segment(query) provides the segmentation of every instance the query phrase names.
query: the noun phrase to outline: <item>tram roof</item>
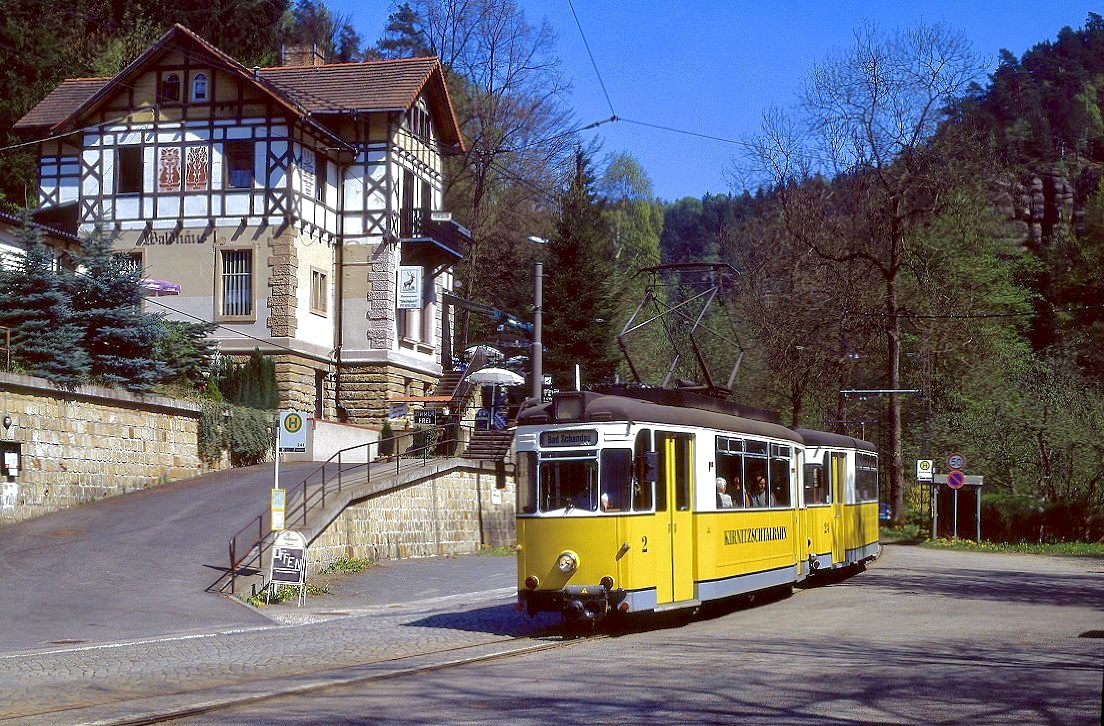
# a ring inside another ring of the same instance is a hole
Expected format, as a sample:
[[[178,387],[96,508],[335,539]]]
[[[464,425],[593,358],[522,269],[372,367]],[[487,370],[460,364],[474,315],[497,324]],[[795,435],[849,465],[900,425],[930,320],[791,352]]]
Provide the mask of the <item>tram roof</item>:
[[[616,421],[676,425],[716,429],[737,434],[748,434],[787,440],[803,443],[801,435],[780,424],[696,408],[665,405],[626,396],[585,391],[558,393],[551,402],[524,408],[519,414],[518,425],[599,423]],[[583,404],[581,412],[576,405],[566,406],[563,402],[581,400]]]
[[[803,439],[807,446],[818,446],[855,449],[877,453],[876,445],[867,441],[839,434],[802,428],[794,429]]]

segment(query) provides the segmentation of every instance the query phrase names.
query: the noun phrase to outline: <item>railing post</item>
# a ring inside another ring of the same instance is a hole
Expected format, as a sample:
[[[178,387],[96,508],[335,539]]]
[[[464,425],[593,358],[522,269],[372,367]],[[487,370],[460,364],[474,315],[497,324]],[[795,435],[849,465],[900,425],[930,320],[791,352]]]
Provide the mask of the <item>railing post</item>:
[[[235,561],[236,557],[235,536],[230,539],[228,544],[230,565],[230,588],[232,596],[235,592],[236,576],[236,569]]]

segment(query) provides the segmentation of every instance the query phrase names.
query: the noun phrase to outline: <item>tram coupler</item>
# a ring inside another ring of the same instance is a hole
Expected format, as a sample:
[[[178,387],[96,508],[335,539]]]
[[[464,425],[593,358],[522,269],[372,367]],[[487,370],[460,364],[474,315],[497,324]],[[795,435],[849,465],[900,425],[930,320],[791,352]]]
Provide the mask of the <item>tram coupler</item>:
[[[531,617],[540,612],[560,612],[565,622],[585,624],[598,622],[624,601],[627,593],[621,589],[609,589],[599,583],[597,585],[572,585],[559,590],[523,590],[519,592],[519,609],[525,609]]]
[[[573,585],[564,587],[562,591],[563,601],[561,612],[566,623],[574,625],[594,624],[602,620],[623,601],[626,595],[625,590],[611,590],[602,585]]]

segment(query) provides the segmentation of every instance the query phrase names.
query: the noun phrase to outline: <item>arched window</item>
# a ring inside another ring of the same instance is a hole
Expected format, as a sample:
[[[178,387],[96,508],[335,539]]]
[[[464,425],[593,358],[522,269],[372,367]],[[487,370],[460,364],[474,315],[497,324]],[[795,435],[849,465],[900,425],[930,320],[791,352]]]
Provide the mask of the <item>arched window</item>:
[[[198,73],[193,77],[192,84],[192,101],[204,101],[208,100],[208,87],[207,76],[202,73]]]
[[[162,79],[159,91],[158,98],[159,102],[179,102],[180,98],[181,84],[179,76],[175,73],[171,73]]]

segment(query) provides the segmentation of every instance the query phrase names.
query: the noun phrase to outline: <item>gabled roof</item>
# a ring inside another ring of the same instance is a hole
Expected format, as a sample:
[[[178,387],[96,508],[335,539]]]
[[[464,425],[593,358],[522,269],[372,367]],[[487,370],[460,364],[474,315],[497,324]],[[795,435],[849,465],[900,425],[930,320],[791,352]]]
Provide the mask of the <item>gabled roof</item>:
[[[259,76],[314,115],[336,115],[370,111],[405,111],[412,107],[418,96],[424,92],[436,109],[443,141],[448,144],[461,146],[460,134],[440,63],[436,57],[414,58],[325,65],[263,68]]]
[[[333,132],[312,119],[312,115],[338,115],[377,111],[406,111],[424,91],[436,109],[440,132],[445,143],[461,147],[462,142],[440,64],[436,58],[420,58],[302,67],[278,67],[261,69],[255,73],[178,23],[117,75],[111,78],[81,78],[65,80],[13,126],[21,130],[44,129],[52,133],[75,126],[77,120],[93,111],[117,89],[124,86],[147,69],[159,55],[181,45],[194,45],[208,57],[211,65],[249,84],[305,123],[342,142]]]
[[[43,127],[52,128],[60,124],[70,116],[75,108],[82,106],[111,80],[110,78],[78,78],[65,80],[36,105],[14,125],[14,129],[29,129]]]

